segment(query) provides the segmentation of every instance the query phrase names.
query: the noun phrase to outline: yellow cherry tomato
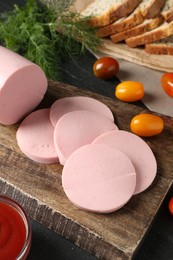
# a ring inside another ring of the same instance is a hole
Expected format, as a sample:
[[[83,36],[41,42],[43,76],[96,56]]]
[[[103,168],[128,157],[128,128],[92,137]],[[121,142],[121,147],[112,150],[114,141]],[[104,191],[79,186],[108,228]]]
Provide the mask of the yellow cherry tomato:
[[[163,130],[164,126],[164,122],[162,118],[158,116],[150,114],[139,114],[132,119],[130,125],[131,131],[139,136],[147,137],[156,135],[160,134]]]
[[[117,85],[115,92],[115,95],[119,100],[127,102],[133,102],[142,99],[144,95],[144,88],[143,84],[139,82],[129,81],[124,81]]]

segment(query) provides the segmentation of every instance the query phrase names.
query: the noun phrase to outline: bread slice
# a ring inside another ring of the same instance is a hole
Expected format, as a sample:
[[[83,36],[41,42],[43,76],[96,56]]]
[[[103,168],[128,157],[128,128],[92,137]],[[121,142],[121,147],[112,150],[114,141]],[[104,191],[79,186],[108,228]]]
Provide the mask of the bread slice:
[[[82,11],[81,14],[83,16],[91,16],[91,17],[90,21],[91,25],[101,27],[101,26],[105,26],[121,18],[126,16],[130,13],[140,4],[142,0],[95,0]]]
[[[83,1],[79,0],[74,0],[76,1],[72,1],[72,3],[69,8],[70,11],[71,9],[71,11],[80,13],[81,12],[90,4],[91,4],[91,0],[87,0]]]
[[[161,12],[161,15],[164,17],[165,21],[170,22],[173,20],[173,0],[167,0],[164,7]]]
[[[154,29],[161,25],[164,21],[164,17],[166,17],[168,13],[168,6],[169,8],[172,0],[167,0],[164,7],[161,12],[161,15],[158,16],[154,18],[144,20],[141,24],[127,31],[117,34],[111,36],[112,41],[116,43],[127,39],[132,37],[137,36],[146,32]],[[148,0],[147,1],[147,3],[146,2],[142,2],[139,6],[140,7],[141,5],[141,10],[145,9],[145,4],[149,5],[147,4],[149,4]],[[152,6],[153,0],[150,2],[150,6]],[[169,11],[169,15],[171,12],[172,11]],[[171,6],[172,7],[173,9],[173,6]],[[169,10],[171,10],[170,8]],[[169,17],[170,19],[170,16]],[[127,41],[128,43],[128,40]]]
[[[146,3],[146,7],[141,10],[142,14],[146,19],[150,19],[157,16],[158,15],[159,15],[166,2],[166,0],[151,0],[153,1],[148,1],[148,3]]]
[[[145,44],[145,51],[150,54],[165,55],[173,55],[173,35],[170,36],[159,41],[147,44]]]
[[[149,43],[151,43],[165,38],[168,37],[173,34],[173,21],[169,23],[165,22],[163,24],[156,28],[150,31],[137,36],[126,39],[126,43],[127,43],[129,47],[135,47]]]
[[[150,17],[153,18],[160,13],[162,4],[164,4],[164,2],[163,0],[161,5],[158,5],[158,0],[152,1],[154,0],[142,0],[142,1],[138,6],[130,15],[115,22],[109,25],[99,28],[97,33],[99,37],[106,37],[123,31],[128,30],[138,25],[144,21],[145,17],[145,15],[150,14]],[[153,6],[155,6],[155,11],[153,14],[149,11],[152,10],[153,10]]]
[[[110,37],[113,42],[115,43],[123,41],[129,38],[134,37],[138,35],[142,34],[148,31],[150,31],[156,28],[161,24],[162,24],[164,20],[162,16],[161,16],[145,20],[139,25],[129,30],[125,31],[124,31],[120,33],[115,34]]]
[[[109,25],[102,27],[98,29],[97,34],[100,37],[106,37],[113,34],[126,30],[130,29],[139,24],[143,22],[144,18],[141,13],[139,7],[137,7],[130,15],[124,18],[119,19],[119,20]],[[144,0],[146,1],[148,0]]]

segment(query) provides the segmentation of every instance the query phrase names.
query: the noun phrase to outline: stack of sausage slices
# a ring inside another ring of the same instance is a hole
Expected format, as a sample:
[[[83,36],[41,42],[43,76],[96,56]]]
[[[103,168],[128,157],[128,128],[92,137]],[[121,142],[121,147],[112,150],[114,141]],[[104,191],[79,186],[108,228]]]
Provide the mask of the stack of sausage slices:
[[[155,157],[151,149],[145,141],[137,135],[123,130],[119,130],[114,121],[114,116],[111,110],[103,103],[93,98],[82,96],[76,96],[61,98],[54,102],[50,108],[42,109],[33,112],[24,119],[20,125],[16,134],[17,142],[22,152],[28,157],[38,163],[57,164],[59,163],[63,165],[62,174],[62,186],[67,197],[74,205],[81,209],[98,213],[109,213],[119,209],[125,205],[131,198],[147,189],[153,182],[156,176],[157,169],[157,165]]]
[[[124,42],[131,48],[133,48],[141,46],[145,48],[146,52],[153,54],[162,54],[173,55],[173,0],[133,0],[135,1],[127,0],[101,0],[95,0],[86,6],[80,13],[84,16],[91,16],[90,23],[94,26],[98,26],[98,32],[97,32],[100,37],[107,37],[111,39],[111,41],[115,43]]]

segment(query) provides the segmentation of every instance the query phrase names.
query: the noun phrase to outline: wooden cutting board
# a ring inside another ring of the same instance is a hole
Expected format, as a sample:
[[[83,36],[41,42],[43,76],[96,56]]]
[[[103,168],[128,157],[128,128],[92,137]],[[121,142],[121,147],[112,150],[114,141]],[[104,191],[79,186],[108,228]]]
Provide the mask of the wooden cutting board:
[[[61,184],[61,178],[62,166],[58,164],[50,165],[39,164],[25,157],[21,152],[17,145],[15,136],[18,125],[8,126],[0,125],[0,186],[1,194],[5,194],[17,200],[26,210],[29,216],[40,222],[76,244],[80,247],[101,259],[131,259],[134,255],[151,224],[172,182],[173,176],[173,162],[172,158],[173,142],[173,118],[163,116],[165,123],[165,128],[163,133],[155,137],[145,139],[153,151],[156,157],[158,165],[158,170],[156,179],[150,188],[144,192],[135,196],[121,209],[116,212],[109,214],[98,214],[86,212],[78,209],[69,202],[64,193]],[[101,101],[110,107],[114,114],[116,122],[119,128],[129,131],[129,124],[132,117],[139,113],[148,112],[142,108],[98,95],[78,88],[60,83],[50,82],[47,93],[43,101],[39,107],[49,107],[58,98],[76,95],[83,95],[93,97]]]
[[[158,55],[150,54],[146,53],[143,46],[138,48],[129,48],[126,44],[122,43],[114,43],[110,40],[108,39],[104,39],[100,48],[99,47],[99,51],[105,54],[112,56],[116,58],[120,58],[130,62],[150,68],[161,71],[168,72],[173,72],[173,55]]]

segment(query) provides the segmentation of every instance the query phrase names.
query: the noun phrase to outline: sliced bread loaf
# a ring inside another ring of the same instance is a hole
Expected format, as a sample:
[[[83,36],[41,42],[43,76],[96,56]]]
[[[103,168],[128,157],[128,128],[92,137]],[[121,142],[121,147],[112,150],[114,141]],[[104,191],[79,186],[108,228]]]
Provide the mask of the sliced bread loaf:
[[[140,4],[142,0],[105,0],[95,0],[83,10],[82,9],[81,15],[84,16],[92,16],[90,20],[90,23],[94,26],[99,26],[97,27],[105,26],[121,18],[126,16],[130,13]]]
[[[144,20],[141,24],[127,31],[117,34],[111,36],[112,41],[116,43],[127,39],[132,37],[137,36],[144,33],[148,31],[150,31],[160,26],[164,21],[164,17],[166,17],[168,13],[168,7],[170,7],[171,1],[173,1],[173,0],[167,0],[164,7],[161,12],[161,14],[154,18]],[[139,6],[140,7],[141,5],[141,9],[142,11],[145,7],[146,2],[142,2]],[[150,2],[150,6],[153,2],[153,0]],[[169,10],[169,14],[171,13],[170,8]],[[149,4],[148,0],[147,2],[147,6]],[[173,9],[173,6],[172,7]],[[128,43],[128,40],[127,41]]]
[[[172,35],[168,37],[159,41],[147,44],[145,44],[145,50],[147,53],[161,55],[173,55],[173,35]]]
[[[120,33],[115,34],[110,37],[113,42],[115,43],[123,41],[127,39],[144,33],[148,31],[150,31],[156,28],[161,24],[164,22],[162,21],[164,21],[162,16],[161,16],[154,18],[145,20],[140,24],[129,30],[125,31],[124,31]]]
[[[144,16],[149,16],[150,18],[154,18],[156,15],[157,13],[157,17],[159,15],[161,11],[161,7],[164,3],[164,1],[161,2],[161,3],[157,0],[142,0],[142,1],[138,6],[130,15],[115,22],[109,25],[102,27],[98,29],[98,36],[101,37],[105,37],[124,31],[129,30],[134,27],[135,27],[143,22],[146,17]],[[152,12],[154,8],[154,12],[152,14]],[[173,1],[173,0],[166,0],[169,1]]]
[[[126,30],[130,29],[135,26],[143,22],[144,18],[141,13],[139,7],[137,7],[130,15],[124,18],[122,18],[109,25],[102,27],[98,29],[97,34],[100,37],[106,37],[113,34]],[[143,0],[146,1],[148,0]]]
[[[156,28],[150,31],[137,36],[126,39],[126,43],[127,43],[129,47],[135,47],[149,43],[151,43],[165,38],[168,37],[173,34],[173,21],[169,23],[165,22],[163,24]]]

